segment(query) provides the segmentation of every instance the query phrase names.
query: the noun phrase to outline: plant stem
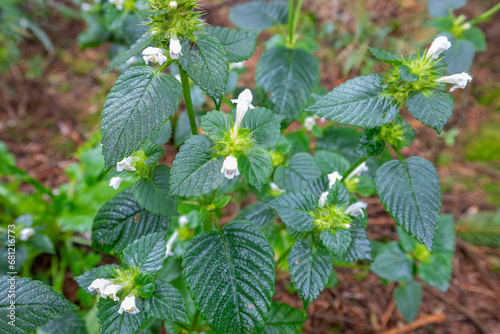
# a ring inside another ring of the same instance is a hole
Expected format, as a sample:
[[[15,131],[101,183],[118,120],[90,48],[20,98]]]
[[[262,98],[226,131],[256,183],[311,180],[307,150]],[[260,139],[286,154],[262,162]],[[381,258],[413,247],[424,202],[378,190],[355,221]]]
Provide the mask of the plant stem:
[[[289,27],[288,38],[290,44],[291,42],[294,34],[293,29],[293,18],[294,10],[293,12],[294,4],[294,0],[289,0],[288,5],[288,29]]]
[[[369,270],[371,266],[358,264],[344,263],[333,263],[333,267],[340,267],[347,268],[362,269]]]
[[[500,10],[500,4],[497,4],[489,10],[485,12],[469,22],[472,26],[473,25],[490,20],[493,15],[498,11]]]
[[[81,237],[73,236],[70,238],[70,242],[73,243],[74,243],[87,246],[91,246],[91,240],[86,239]]]
[[[193,331],[197,328],[196,327],[200,313],[198,309],[194,315],[192,324],[191,329],[191,331]]]
[[[295,8],[294,16],[293,17],[293,31],[292,42],[294,45],[295,41],[295,37],[296,31],[298,25],[298,21],[300,16],[301,7],[302,7],[303,0],[298,0],[298,3],[296,7]]]
[[[183,89],[183,93],[185,102],[185,104],[189,119],[192,133],[193,135],[197,135],[198,134],[198,130],[194,113],[190,91],[189,78],[185,72],[179,67],[180,77],[181,75],[181,81]]]
[[[296,6],[294,6],[294,0],[289,0],[288,26],[289,28],[288,43],[286,44],[290,47],[293,47],[295,43],[295,37],[296,31],[298,24],[298,20],[300,16],[300,11],[302,6],[303,0],[298,0],[298,2]]]
[[[276,262],[276,266],[277,266],[286,259],[289,254],[291,250],[292,246],[290,246],[279,258]]]
[[[350,169],[346,172],[344,173],[342,181],[346,180],[349,175],[360,165],[369,158],[367,157],[362,157],[352,165]]]
[[[405,162],[405,159],[401,153],[397,148],[398,147],[391,146],[394,151],[395,151],[398,156],[398,157],[401,162]]]

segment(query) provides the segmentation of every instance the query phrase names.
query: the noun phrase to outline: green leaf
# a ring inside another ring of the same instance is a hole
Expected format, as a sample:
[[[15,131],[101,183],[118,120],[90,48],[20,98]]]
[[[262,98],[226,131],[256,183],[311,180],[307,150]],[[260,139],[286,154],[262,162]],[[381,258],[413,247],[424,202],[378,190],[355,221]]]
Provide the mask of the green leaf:
[[[289,270],[292,282],[303,302],[303,308],[306,309],[319,295],[323,290],[329,278],[332,269],[331,258],[327,250],[322,248],[313,246],[309,240],[298,240],[292,247],[288,260]]]
[[[366,157],[375,156],[379,155],[384,151],[385,147],[385,141],[380,139],[379,135],[381,127],[375,128],[368,128],[363,131],[363,135],[360,138],[356,147],[355,151],[359,156]]]
[[[259,32],[253,31],[236,30],[232,29],[215,26],[208,26],[204,29],[208,34],[218,39],[225,48],[229,62],[239,62],[247,60],[252,56],[256,48],[256,42]]]
[[[97,316],[100,326],[101,333],[135,334],[139,332],[144,321],[144,315],[145,315],[142,303],[142,299],[136,297],[136,307],[141,311],[136,314],[132,314],[125,312],[119,315],[118,311],[120,308],[120,303],[112,300],[113,299],[100,299],[97,305]]]
[[[144,162],[144,165],[151,168],[157,166],[158,163],[163,155],[164,151],[162,147],[158,144],[154,143],[147,143],[144,147],[144,153],[147,158]]]
[[[250,129],[253,137],[259,145],[265,148],[274,148],[280,138],[281,130],[280,122],[283,120],[283,116],[277,114],[273,111],[267,108],[255,107],[255,110],[248,110],[243,119],[241,127],[244,128]]]
[[[347,125],[362,127],[374,127],[383,125],[392,122],[398,114],[399,108],[396,102],[389,96],[384,94],[383,76],[379,74],[372,74],[370,75],[357,77],[346,82],[335,88],[312,106],[306,109],[307,112],[313,113],[332,121]]]
[[[226,132],[231,130],[234,123],[233,117],[232,116],[221,111],[214,110],[207,113],[201,117],[201,125],[203,130],[207,136],[211,139],[216,141],[224,138]]]
[[[150,66],[132,66],[120,76],[108,96],[102,113],[101,130],[104,157],[107,171],[118,161],[129,156],[158,131],[164,122],[176,112],[182,96],[182,88],[179,82],[172,76],[161,73],[156,73]]]
[[[352,241],[345,254],[344,253],[341,257],[343,260],[352,262],[357,261],[365,260],[366,261],[372,261],[371,249],[371,245],[369,240],[368,240],[366,232],[361,223],[356,219],[351,225],[350,232]]]
[[[232,8],[229,14],[229,17],[232,23],[238,28],[252,30],[263,30],[279,24],[286,24],[288,21],[288,3],[284,1],[274,1],[270,2],[264,1],[254,1],[236,5]]]
[[[54,255],[55,253],[54,245],[48,236],[43,234],[36,234],[29,238],[28,242],[27,242],[29,246],[42,252]]]
[[[224,226],[221,232],[206,232],[196,236],[188,245],[183,262],[183,276],[192,292],[193,298],[203,317],[216,333],[258,333],[262,331],[268,318],[275,285],[275,266],[273,258],[274,253],[261,231],[249,222],[241,222],[235,221]]]
[[[165,232],[159,232],[146,235],[136,240],[124,249],[122,257],[124,263],[131,268],[139,268],[140,271],[144,273],[149,273],[153,274],[160,270],[165,259],[166,242],[165,238],[166,234]]]
[[[302,329],[304,324],[307,319],[307,313],[302,310],[298,309],[292,307],[287,304],[278,302],[273,302],[270,313],[269,318],[262,333],[263,334],[302,334]]]
[[[444,126],[452,116],[452,112],[455,108],[454,104],[454,100],[449,93],[439,90],[433,90],[429,91],[412,93],[408,98],[406,102],[409,112],[417,119],[436,130],[439,134],[442,132]]]
[[[267,93],[271,92],[269,99],[275,104],[277,113],[285,115],[288,122],[292,121],[302,110],[307,100],[310,96],[314,88],[316,88],[319,82],[319,64],[317,60],[310,52],[303,49],[289,49],[283,46],[279,46],[270,48],[263,53],[256,68],[256,79],[257,85],[263,88]]]
[[[60,316],[50,321],[48,324],[41,327],[37,330],[37,334],[87,334],[87,331],[85,327],[85,324],[81,318],[74,312],[66,312]]]
[[[193,196],[197,196],[211,192],[222,184],[224,180],[224,176],[221,170],[223,163],[223,157],[212,157],[213,142],[206,135],[198,135],[190,138],[186,142],[180,149],[173,163],[171,174],[171,191],[170,195],[175,195],[183,197]]]
[[[380,199],[386,209],[399,225],[408,233],[422,243],[432,252],[432,246],[441,210],[441,191],[438,174],[432,163],[421,157],[412,157],[402,162],[398,160],[394,160],[384,163],[378,170],[376,174],[375,182]]]
[[[274,176],[274,182],[282,189],[289,191],[298,191],[306,189],[308,185],[318,178],[322,175],[321,171],[315,162],[314,158],[308,153],[298,153],[290,158],[288,166],[278,166],[275,171]]]
[[[448,214],[446,215],[442,215],[437,227],[436,235],[434,243],[434,250],[435,254],[439,253],[450,256],[453,256],[455,249],[455,229],[453,215]]]
[[[245,207],[244,209],[239,212],[235,218],[235,220],[242,220],[249,221],[258,226],[262,227],[267,225],[273,222],[277,218],[274,212],[271,208],[267,206],[271,199],[263,199]]]
[[[487,45],[484,33],[478,27],[472,26],[467,30],[463,32],[461,37],[473,43],[476,52],[483,52],[487,50]]]
[[[115,69],[140,52],[146,48],[152,41],[155,35],[148,31],[139,38],[133,44],[129,49],[113,59],[110,64],[108,68],[100,74],[103,74]]]
[[[161,231],[168,231],[170,223],[169,217],[152,213],[144,208],[133,198],[131,189],[129,188],[117,194],[102,207],[101,207],[94,220],[92,228],[92,248],[97,251],[105,253],[120,253],[129,245],[134,241],[148,234]]]
[[[428,0],[428,9],[430,14],[437,17],[444,16],[448,16],[450,12],[454,10],[462,7],[466,5],[467,0]]]
[[[60,294],[56,292],[50,287],[43,284],[39,281],[33,281],[27,278],[14,277],[10,276],[1,276],[0,281],[0,288],[2,292],[0,296],[0,330],[2,333],[15,334],[22,334],[36,330],[40,326],[47,324],[52,319],[56,318],[65,312],[77,310],[77,307],[68,301]],[[10,318],[12,305],[10,301],[15,301],[15,315]],[[15,290],[15,297],[11,298],[8,296],[12,294],[12,289]],[[14,326],[8,324],[13,320]],[[12,287],[13,283],[16,286]]]
[[[444,51],[446,64],[447,64],[447,69],[450,74],[454,74],[468,71],[472,65],[475,54],[475,48],[474,44],[470,41],[465,39],[457,39],[451,34],[445,34],[448,38],[452,45],[450,49]]]
[[[170,121],[166,121],[161,127],[152,137],[151,140],[152,142],[157,144],[158,145],[164,145],[168,143],[172,135],[172,126]]]
[[[416,247],[419,243],[416,239],[410,236],[399,226],[397,226],[396,229],[399,238],[399,242],[404,252],[409,253],[413,252],[416,248]]]
[[[118,268],[116,264],[112,264],[110,265],[106,265],[93,268],[90,270],[79,276],[75,277],[75,279],[79,286],[87,293],[93,295],[97,295],[97,291],[89,292],[88,288],[96,278],[105,278],[107,279],[116,277],[116,269]]]
[[[403,282],[410,282],[413,278],[413,269],[414,261],[410,256],[401,251],[397,242],[389,242],[376,256],[371,266],[371,270],[381,277],[388,280]]]
[[[173,199],[169,197],[169,193],[171,185],[170,182],[170,176],[171,172],[169,167],[165,165],[159,165],[152,170],[152,179],[142,178],[133,185],[133,195],[140,205],[149,211],[157,214],[166,215],[175,215],[177,212],[177,202]]]
[[[189,323],[184,300],[179,291],[170,284],[160,280],[155,281],[155,289],[151,297],[145,300],[143,304],[149,318],[155,318],[163,320],[185,323]]]
[[[242,155],[238,157],[238,168],[240,172],[250,184],[256,188],[259,192],[262,191],[262,187],[269,182],[269,178],[273,170],[272,160],[267,151],[259,147],[255,147],[249,151],[246,155]]]
[[[402,64],[399,68],[399,74],[402,80],[408,82],[414,82],[419,80],[419,75],[412,72],[412,70],[409,66],[403,65]]]
[[[185,40],[182,44],[182,54],[179,59],[179,63],[182,68],[197,85],[199,85],[216,104],[220,104],[229,73],[228,58],[224,47],[217,38],[204,34],[199,33],[196,42]]]
[[[327,204],[334,206],[332,205],[334,205],[346,207],[349,205],[350,195],[348,190],[347,189],[341,182],[337,181],[336,183],[332,185],[328,192],[329,192],[327,198]]]
[[[428,261],[422,261],[418,266],[418,274],[423,281],[430,285],[435,287],[444,292],[448,289],[451,279],[452,270],[452,266],[451,262],[452,256],[442,254],[434,253]]]
[[[314,226],[314,221],[310,213],[310,212],[316,208],[318,202],[318,198],[310,192],[304,191],[303,192],[291,193],[285,193],[271,201],[268,206],[275,210],[280,218],[286,225],[286,229],[293,237],[297,237],[313,230]]]
[[[337,153],[323,150],[319,150],[314,153],[314,159],[322,174],[324,175],[329,174],[335,171],[339,172],[341,174],[347,171],[351,166],[350,162],[341,155]]]
[[[350,231],[346,229],[338,229],[335,231],[329,230],[325,230],[321,232],[320,237],[321,242],[330,253],[334,256],[342,256],[348,249],[352,241],[352,239]]]
[[[397,66],[401,64],[402,63],[401,58],[400,56],[391,53],[387,51],[369,47],[369,49],[372,53],[374,57],[385,62],[385,63]]]
[[[422,287],[419,282],[412,281],[408,283],[398,287],[395,289],[393,294],[397,307],[407,322],[412,322],[415,318],[417,316],[420,305],[422,301],[423,294],[422,293]]]

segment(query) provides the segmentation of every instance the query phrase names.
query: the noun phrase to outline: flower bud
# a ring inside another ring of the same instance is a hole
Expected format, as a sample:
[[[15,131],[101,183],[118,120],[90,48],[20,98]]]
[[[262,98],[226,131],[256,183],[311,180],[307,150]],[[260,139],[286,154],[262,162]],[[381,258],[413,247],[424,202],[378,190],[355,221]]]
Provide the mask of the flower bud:
[[[435,59],[439,58],[440,54],[451,47],[451,43],[449,41],[446,36],[439,36],[432,42],[431,46],[428,50],[426,54],[428,58],[432,58]]]
[[[448,76],[445,76],[436,80],[436,82],[454,84],[454,86],[450,89],[450,93],[457,89],[459,88],[464,89],[467,85],[472,79],[472,76],[465,72]]]
[[[360,215],[363,217],[364,217],[364,213],[362,209],[366,209],[367,205],[367,203],[363,202],[360,201],[349,206],[345,211],[346,214],[351,214],[349,215],[356,216]]]

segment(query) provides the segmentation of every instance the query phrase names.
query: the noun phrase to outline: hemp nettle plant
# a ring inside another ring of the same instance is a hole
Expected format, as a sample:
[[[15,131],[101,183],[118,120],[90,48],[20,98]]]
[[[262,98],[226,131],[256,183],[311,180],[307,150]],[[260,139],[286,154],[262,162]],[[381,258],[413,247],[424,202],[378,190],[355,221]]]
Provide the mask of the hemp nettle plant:
[[[373,56],[389,65],[385,72],[357,77],[327,92],[319,86],[320,66],[311,49],[311,44],[301,39],[297,32],[302,1],[255,1],[235,6],[229,16],[239,30],[207,25],[195,0],[147,0],[148,7],[138,12],[148,30],[123,54],[114,59],[107,71],[117,68],[140,52],[145,63],[128,67],[119,77],[104,104],[101,126],[102,149],[111,187],[124,189],[101,208],[92,227],[92,247],[98,251],[118,256],[122,263],[97,267],[76,278],[81,288],[100,297],[96,308],[102,334],[137,333],[162,321],[169,333],[213,332],[218,333],[299,333],[306,318],[305,312],[274,301],[276,272],[288,271],[305,310],[335,278],[334,266],[357,261],[373,261],[372,250],[365,229],[368,223],[367,204],[357,197],[377,194],[387,211],[395,220],[404,239],[402,248],[395,243],[378,252],[372,270],[385,279],[400,281],[397,304],[407,319],[413,319],[421,299],[413,277],[450,263],[454,250],[453,223],[448,216],[445,230],[440,228],[441,192],[438,174],[432,163],[421,157],[404,157],[400,150],[411,145],[416,133],[399,114],[404,109],[439,134],[452,115],[454,100],[446,90],[446,83],[453,85],[450,91],[465,87],[473,79],[466,73],[445,76],[446,64],[441,54],[452,46],[446,37],[438,36],[427,50],[401,57],[384,50],[371,49]],[[245,60],[253,55],[259,31],[276,26],[280,33],[269,40],[255,70],[256,90],[235,88]],[[172,134],[179,149],[171,168],[160,162]],[[219,218],[229,202],[238,212],[232,221],[222,225]],[[446,289],[449,275],[439,280],[424,279],[427,283]],[[211,99],[211,107],[200,99],[201,90]],[[241,209],[251,195],[258,201]],[[393,266],[404,263],[404,276]],[[130,3],[116,0],[123,11]],[[186,111],[176,115],[183,99]],[[393,161],[386,147],[398,157]],[[434,251],[445,255],[434,258]],[[315,123],[323,117],[321,128]]]

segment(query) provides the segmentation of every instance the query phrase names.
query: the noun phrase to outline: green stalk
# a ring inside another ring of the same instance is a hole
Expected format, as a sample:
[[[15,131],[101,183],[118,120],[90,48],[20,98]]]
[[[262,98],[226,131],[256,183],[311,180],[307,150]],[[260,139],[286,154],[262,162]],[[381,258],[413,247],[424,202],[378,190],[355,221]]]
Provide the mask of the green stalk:
[[[401,153],[397,148],[398,147],[391,146],[394,151],[395,151],[398,156],[399,160],[404,163],[405,161],[405,159]]]
[[[473,25],[490,20],[493,15],[498,11],[500,10],[500,4],[498,4],[494,6],[494,7],[470,21],[468,22],[472,25]]]
[[[194,331],[196,328],[198,321],[198,317],[199,319],[200,311],[199,313],[198,309],[194,315],[191,328],[191,331]]]
[[[291,251],[292,246],[290,246],[279,258],[276,262],[276,266],[277,266],[287,258],[287,257]]]
[[[303,2],[303,0],[299,0],[297,5],[295,8],[295,10],[293,18],[293,29],[292,44],[295,44],[295,36],[298,24],[299,16],[300,18],[300,13]]]
[[[344,173],[342,181],[346,180],[349,175],[360,165],[369,158],[367,157],[362,157],[352,165],[350,169],[346,172]]]
[[[189,78],[185,72],[179,67],[180,77],[181,75],[181,81],[183,89],[183,93],[185,102],[185,104],[189,119],[192,133],[193,135],[197,135],[198,134],[198,130],[194,113],[190,91]]]
[[[288,40],[291,45],[294,33],[293,28],[293,18],[294,10],[293,12],[294,4],[294,0],[289,0],[288,17],[288,23],[289,33]]]

